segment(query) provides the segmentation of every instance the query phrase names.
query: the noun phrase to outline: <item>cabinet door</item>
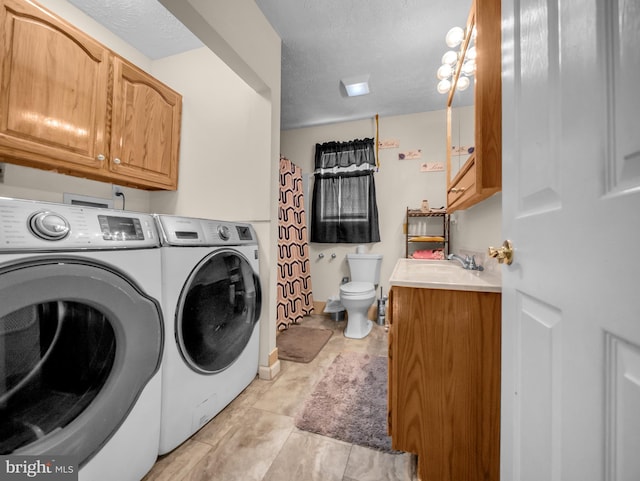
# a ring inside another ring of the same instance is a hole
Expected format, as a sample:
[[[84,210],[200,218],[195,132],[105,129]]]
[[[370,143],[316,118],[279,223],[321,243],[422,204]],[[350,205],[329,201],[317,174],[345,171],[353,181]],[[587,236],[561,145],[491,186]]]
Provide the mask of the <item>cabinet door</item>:
[[[111,137],[111,156],[109,164],[110,171],[123,179],[151,188],[176,189],[181,115],[181,96],[143,71],[117,57],[114,60],[113,126]]]
[[[497,481],[499,477],[501,297],[499,293],[400,287],[393,286],[393,361],[392,448],[418,454],[420,479],[444,481]]]
[[[21,0],[0,0],[0,24],[2,39],[0,57],[0,154],[26,165],[44,168],[73,169],[77,171],[93,171],[102,168],[101,155],[107,156],[105,134],[109,60],[109,51],[93,40],[32,4]]]

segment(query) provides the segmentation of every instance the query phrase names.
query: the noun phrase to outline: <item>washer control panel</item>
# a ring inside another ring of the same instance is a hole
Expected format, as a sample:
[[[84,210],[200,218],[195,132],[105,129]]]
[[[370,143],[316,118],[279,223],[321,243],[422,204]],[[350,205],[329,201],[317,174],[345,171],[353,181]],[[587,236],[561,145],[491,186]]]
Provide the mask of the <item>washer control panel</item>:
[[[163,245],[182,246],[213,246],[257,244],[256,236],[252,226],[248,224],[230,222],[205,219],[163,215],[156,215]]]
[[[0,250],[65,250],[131,248],[150,248],[159,246],[159,238],[153,216],[148,214],[89,207],[31,201],[27,200],[0,198]]]

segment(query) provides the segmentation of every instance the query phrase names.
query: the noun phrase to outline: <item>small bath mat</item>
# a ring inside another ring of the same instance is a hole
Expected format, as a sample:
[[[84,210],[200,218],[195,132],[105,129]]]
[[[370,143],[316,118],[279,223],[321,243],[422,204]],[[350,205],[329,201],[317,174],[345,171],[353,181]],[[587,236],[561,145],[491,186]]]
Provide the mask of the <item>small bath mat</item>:
[[[278,350],[278,355],[279,359],[288,360],[296,362],[307,363],[313,360],[327,342],[334,332],[328,329],[312,328],[291,324],[288,329],[279,333],[276,338],[276,343]]]
[[[344,352],[339,354],[318,383],[312,393],[305,401],[295,419],[295,426],[301,429],[343,441],[391,453],[400,453],[391,449],[391,439],[387,434],[387,358],[352,352]]]

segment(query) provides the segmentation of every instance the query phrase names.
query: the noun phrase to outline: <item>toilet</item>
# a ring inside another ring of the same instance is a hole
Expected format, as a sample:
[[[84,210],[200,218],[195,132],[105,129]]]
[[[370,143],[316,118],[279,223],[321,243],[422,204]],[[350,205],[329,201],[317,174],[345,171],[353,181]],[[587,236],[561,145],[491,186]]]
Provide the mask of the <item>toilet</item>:
[[[344,332],[345,337],[356,339],[361,339],[367,336],[371,331],[373,324],[368,318],[368,311],[376,298],[376,287],[379,281],[382,254],[366,254],[358,252],[346,255],[349,266],[351,277],[351,281],[340,286],[340,299],[347,312],[347,325]]]

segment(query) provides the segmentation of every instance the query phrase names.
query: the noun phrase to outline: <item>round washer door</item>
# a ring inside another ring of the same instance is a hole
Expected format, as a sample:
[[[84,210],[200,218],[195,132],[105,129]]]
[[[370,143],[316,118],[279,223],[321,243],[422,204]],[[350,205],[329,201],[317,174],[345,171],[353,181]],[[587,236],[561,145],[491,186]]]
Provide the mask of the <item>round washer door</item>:
[[[18,263],[0,269],[0,363],[0,454],[67,455],[77,456],[81,467],[106,443],[124,421],[147,383],[159,368],[163,345],[163,332],[161,311],[157,301],[147,296],[122,274],[102,264],[70,257],[66,258],[39,258],[33,261]]]
[[[191,273],[184,286],[178,302],[176,313],[176,340],[183,358],[194,371],[204,374],[213,374],[227,368],[239,357],[249,341],[259,318],[261,305],[260,284],[248,260],[239,252],[229,249],[224,249],[213,253],[203,259]]]

